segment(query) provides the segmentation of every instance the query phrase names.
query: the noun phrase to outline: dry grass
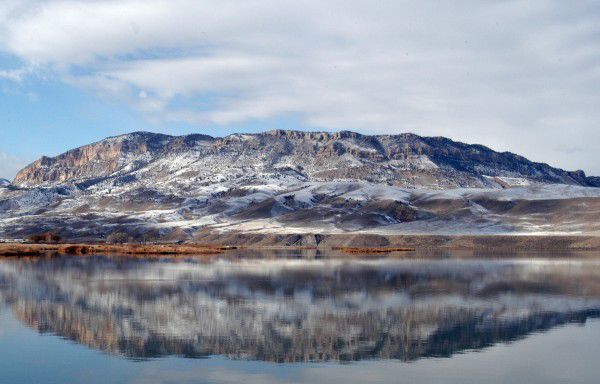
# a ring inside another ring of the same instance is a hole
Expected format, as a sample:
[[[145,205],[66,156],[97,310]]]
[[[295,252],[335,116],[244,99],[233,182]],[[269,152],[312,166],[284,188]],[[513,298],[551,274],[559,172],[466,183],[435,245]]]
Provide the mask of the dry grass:
[[[116,245],[102,244],[32,244],[6,243],[0,245],[0,256],[42,256],[50,254],[61,254],[76,255],[99,254],[146,255],[202,255],[219,254],[234,247],[218,246],[182,245],[170,244],[120,244]]]

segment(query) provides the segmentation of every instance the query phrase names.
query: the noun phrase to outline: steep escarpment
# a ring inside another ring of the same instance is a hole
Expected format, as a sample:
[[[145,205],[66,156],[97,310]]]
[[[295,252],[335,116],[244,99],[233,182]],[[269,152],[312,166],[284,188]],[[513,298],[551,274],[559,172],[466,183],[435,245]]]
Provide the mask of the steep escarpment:
[[[182,177],[221,172],[223,167],[233,166],[250,167],[261,172],[283,173],[290,170],[310,180],[325,181],[338,179],[389,183],[409,187],[485,187],[493,184],[489,177],[525,178],[530,181],[591,186],[599,185],[597,179],[588,177],[581,171],[569,172],[544,164],[532,162],[523,157],[510,153],[499,153],[481,145],[470,145],[439,137],[422,137],[412,134],[370,136],[344,131],[335,133],[276,130],[258,134],[231,135],[223,138],[214,138],[202,135],[172,136],[143,132],[114,137],[69,151],[53,158],[43,157],[19,172],[13,182],[18,185],[29,186],[51,185],[68,182],[88,182],[109,177],[118,178],[172,155],[199,160],[200,167],[192,167]],[[213,164],[202,163],[207,158],[214,159]]]
[[[14,184],[28,185],[33,186],[37,185],[61,183],[73,180],[81,180],[106,177],[119,171],[123,173],[130,172],[154,160],[163,153],[175,149],[184,151],[197,141],[206,137],[202,135],[191,135],[178,138],[166,135],[147,132],[135,132],[131,134],[109,138],[92,144],[73,149],[55,157],[48,157],[44,156],[18,172],[14,180]]]

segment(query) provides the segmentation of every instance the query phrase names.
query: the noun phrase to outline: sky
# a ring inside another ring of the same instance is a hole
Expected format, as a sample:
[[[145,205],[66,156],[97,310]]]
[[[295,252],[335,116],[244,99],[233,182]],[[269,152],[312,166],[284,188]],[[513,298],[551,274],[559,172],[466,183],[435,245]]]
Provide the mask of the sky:
[[[173,134],[200,133],[221,136],[237,132],[256,132],[278,128],[306,130],[352,130],[367,134],[391,134],[407,132],[430,136],[445,136],[460,141],[483,144],[499,151],[510,151],[569,170],[582,169],[589,175],[600,175],[600,2],[551,0],[505,1],[308,1],[105,0],[69,1],[1,0],[0,11],[0,177],[12,179],[17,170],[43,155],[54,156],[66,150],[114,135],[140,130]]]

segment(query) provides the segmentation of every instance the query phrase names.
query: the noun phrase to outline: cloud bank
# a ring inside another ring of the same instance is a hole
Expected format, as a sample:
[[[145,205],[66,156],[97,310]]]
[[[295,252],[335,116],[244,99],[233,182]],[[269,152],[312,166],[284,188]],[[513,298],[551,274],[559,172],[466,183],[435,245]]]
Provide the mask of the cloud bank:
[[[8,1],[0,4],[0,49],[21,59],[25,69],[2,69],[0,76],[20,78],[27,73],[39,71],[136,109],[151,121],[167,124],[177,121],[200,125],[228,125],[288,116],[298,117],[306,127],[356,130],[367,133],[397,133],[409,131],[427,135],[440,135],[521,153],[533,159],[572,169],[581,168],[600,175],[600,5],[598,1],[465,1],[460,3],[429,1],[410,2],[398,1],[246,1],[150,0],[42,1]]]

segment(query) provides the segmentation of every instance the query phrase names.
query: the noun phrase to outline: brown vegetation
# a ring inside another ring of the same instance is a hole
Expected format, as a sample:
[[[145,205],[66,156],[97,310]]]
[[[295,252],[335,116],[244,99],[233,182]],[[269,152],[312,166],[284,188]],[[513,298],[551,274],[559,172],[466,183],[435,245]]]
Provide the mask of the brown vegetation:
[[[48,244],[57,243],[61,241],[61,236],[52,232],[48,231],[49,232],[46,232],[29,236],[28,241],[32,243],[44,243]]]
[[[0,244],[0,256],[39,256],[55,254],[88,255],[86,254],[137,255],[175,255],[180,254],[193,255],[218,254],[235,247],[213,246],[183,245],[171,244],[121,244],[116,245],[102,244],[22,244],[9,243],[5,244]]]
[[[560,256],[566,252],[581,251],[594,251],[596,256],[600,246],[600,236],[521,236],[499,235],[489,236],[395,235],[349,234],[259,234],[232,232],[218,234],[206,233],[195,238],[193,244],[150,244],[134,243],[112,244],[97,243],[85,244],[42,244],[0,243],[0,256],[41,256],[50,254],[73,254],[77,255],[96,254],[125,255],[198,255],[219,254],[229,249],[234,249],[238,247],[252,249],[286,249],[305,250],[309,249],[338,251],[337,255],[348,254],[386,254],[396,252],[416,251],[420,256],[433,252],[466,251],[477,257],[480,251],[501,253],[498,257],[506,256],[514,257],[518,254],[526,256],[534,252],[553,253]]]

